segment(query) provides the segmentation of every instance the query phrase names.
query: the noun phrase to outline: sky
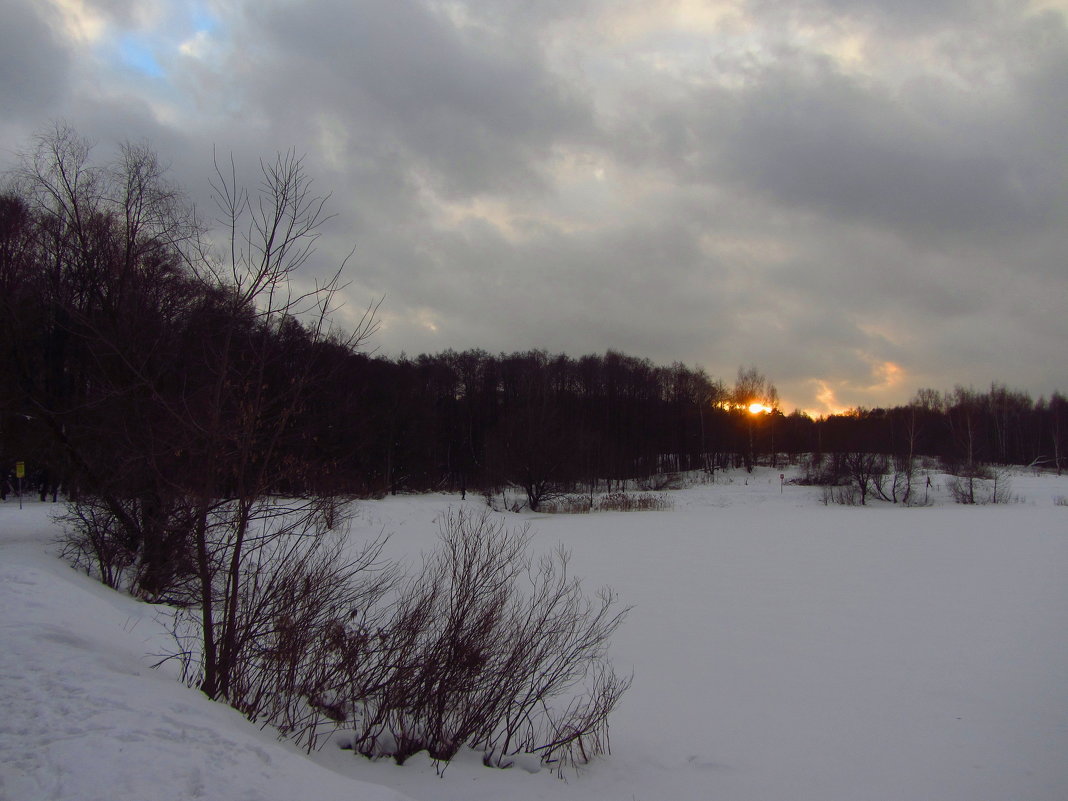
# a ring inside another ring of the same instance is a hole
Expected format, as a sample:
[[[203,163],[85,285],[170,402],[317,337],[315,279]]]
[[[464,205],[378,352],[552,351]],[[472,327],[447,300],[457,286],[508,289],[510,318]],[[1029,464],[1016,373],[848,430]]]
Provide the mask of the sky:
[[[385,356],[480,348],[492,353],[539,348],[575,356],[612,349],[665,364],[681,360],[731,384],[740,366],[755,366],[777,386],[784,406],[819,414],[907,402],[919,388],[985,387],[996,381],[1040,397],[1068,384],[1068,0],[205,0],[0,0],[0,170],[14,166],[39,132],[62,121],[93,141],[102,160],[122,141],[149,142],[202,213],[209,209],[213,152],[233,155],[244,181],[255,185],[258,160],[295,148],[332,214],[303,280],[333,272],[355,245],[340,322],[355,321],[371,301],[382,300],[374,346]]]

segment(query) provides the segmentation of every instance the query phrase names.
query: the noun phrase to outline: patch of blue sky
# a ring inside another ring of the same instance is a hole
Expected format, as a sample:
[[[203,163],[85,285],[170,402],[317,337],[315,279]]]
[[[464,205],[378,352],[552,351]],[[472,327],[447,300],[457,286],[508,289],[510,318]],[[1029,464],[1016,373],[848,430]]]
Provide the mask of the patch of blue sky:
[[[207,3],[195,2],[183,8],[180,22],[174,26],[173,30],[181,39],[175,42],[175,46],[179,47],[184,43],[194,39],[210,41],[217,46],[229,42],[229,34],[225,18],[216,13]]]
[[[160,78],[164,76],[164,71],[157,60],[152,48],[142,38],[128,34],[119,39],[117,48],[120,61],[125,66],[149,77]]]
[[[220,26],[220,19],[214,14],[203,4],[197,3],[192,7],[190,17],[194,31],[198,32],[202,31],[211,34],[217,32]]]

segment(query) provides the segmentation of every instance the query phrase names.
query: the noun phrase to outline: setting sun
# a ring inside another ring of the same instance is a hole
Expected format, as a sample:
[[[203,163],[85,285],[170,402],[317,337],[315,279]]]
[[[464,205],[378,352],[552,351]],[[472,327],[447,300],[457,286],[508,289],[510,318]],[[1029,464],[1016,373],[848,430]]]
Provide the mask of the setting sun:
[[[759,403],[753,403],[748,407],[748,411],[752,414],[757,414],[769,412],[772,410],[768,407]]]

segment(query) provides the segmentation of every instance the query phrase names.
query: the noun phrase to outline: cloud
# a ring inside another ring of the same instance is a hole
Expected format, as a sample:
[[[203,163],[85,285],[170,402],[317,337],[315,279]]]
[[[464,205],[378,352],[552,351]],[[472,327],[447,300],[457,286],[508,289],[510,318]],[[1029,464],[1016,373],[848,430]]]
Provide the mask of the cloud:
[[[551,75],[534,43],[515,30],[496,35],[459,29],[451,17],[413,0],[382,2],[328,0],[312,5],[285,4],[250,12],[241,50],[266,61],[262,69],[254,64],[248,75],[250,90],[257,93],[267,107],[275,94],[289,99],[277,110],[337,108],[352,128],[383,148],[392,147],[441,192],[460,196],[484,192],[529,193],[545,186],[538,166],[561,136],[579,136],[590,126],[590,113],[581,97]]]
[[[54,0],[59,13],[46,19],[37,5],[15,0],[0,32],[5,118],[0,124],[0,160],[25,142],[33,128],[62,117],[106,148],[118,139],[147,138],[204,211],[212,209],[207,184],[213,152],[233,157],[244,180],[255,182],[257,158],[295,147],[334,212],[305,275],[334,268],[351,249],[349,307],[355,314],[383,296],[382,353],[476,347],[492,351],[543,347],[575,354],[616,348],[664,362],[681,360],[730,379],[739,364],[756,364],[779,388],[786,403],[812,409],[904,402],[916,387],[1004,382],[1041,394],[1055,389],[1067,327],[1062,300],[1068,293],[1063,253],[1068,252],[1068,31],[1063,0],[1034,3],[805,0],[578,0],[531,3],[520,0],[224,0],[202,3]],[[122,42],[145,48],[160,72],[130,70],[122,60]]]
[[[63,96],[70,60],[59,38],[45,20],[40,5],[30,0],[12,0],[4,7],[5,22],[0,28],[0,104],[9,122],[14,118],[34,118],[60,102]]]

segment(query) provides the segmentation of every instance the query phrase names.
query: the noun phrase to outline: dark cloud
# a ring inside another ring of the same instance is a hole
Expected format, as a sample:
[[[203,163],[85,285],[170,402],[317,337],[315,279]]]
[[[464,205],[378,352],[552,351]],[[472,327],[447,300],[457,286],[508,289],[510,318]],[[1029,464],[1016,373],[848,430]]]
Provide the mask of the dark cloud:
[[[1025,233],[1046,221],[1050,192],[1040,165],[1028,152],[1014,152],[989,146],[985,139],[991,132],[960,126],[938,129],[916,116],[898,99],[885,92],[861,91],[856,85],[833,77],[810,86],[787,76],[778,76],[740,101],[738,125],[726,141],[718,165],[723,174],[784,202],[894,228],[904,235],[932,237]]]
[[[0,106],[9,125],[16,119],[25,119],[36,125],[39,119],[63,97],[69,66],[68,55],[43,16],[44,9],[32,0],[11,0],[5,3],[3,15],[4,21],[0,28]]]
[[[787,402],[802,405],[902,402],[918,387],[1003,381],[1040,394],[1062,383],[1068,243],[1068,38],[1063,11],[1031,13],[1021,4],[903,0],[750,0],[722,16],[685,17],[699,6],[655,1],[333,0],[214,3],[212,24],[194,44],[159,28],[129,0],[90,2],[105,32],[89,43],[44,20],[42,6],[15,0],[0,31],[1,154],[22,146],[33,127],[61,117],[106,147],[123,138],[150,140],[205,213],[213,150],[254,184],[258,158],[295,147],[334,212],[305,277],[334,267],[352,249],[348,313],[359,313],[371,298],[385,297],[378,347],[386,353],[477,347],[493,351],[542,347],[576,354],[615,348],[664,362],[683,360],[731,381],[739,364],[755,364],[778,384]],[[154,81],[124,72],[109,48],[134,27],[151,44],[166,75]]]
[[[318,3],[261,8],[249,14],[253,25],[246,38],[261,41],[271,62],[251,81],[264,96],[277,92],[292,99],[298,106],[312,105],[335,113],[359,135],[367,135],[383,148],[394,147],[450,194],[463,195],[481,191],[526,193],[544,185],[536,165],[561,137],[577,137],[590,127],[591,115],[583,99],[549,72],[538,49],[517,30],[498,33],[458,29],[448,17],[412,0],[381,2],[328,0]]]
[[[1063,197],[1068,164],[1050,159],[1066,120],[1063,83],[1048,79],[1046,70],[1028,75],[1009,91],[987,95],[966,95],[934,74],[897,89],[844,75],[824,59],[808,61],[800,71],[792,67],[767,69],[756,83],[736,91],[705,89],[693,93],[691,110],[664,108],[651,121],[631,128],[645,131],[639,154],[654,157],[686,181],[727,181],[766,195],[775,202],[898,231],[904,237],[930,238],[1024,236],[1050,223]],[[1017,113],[1027,107],[1037,113]]]

